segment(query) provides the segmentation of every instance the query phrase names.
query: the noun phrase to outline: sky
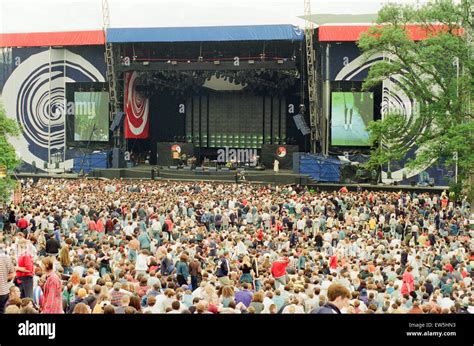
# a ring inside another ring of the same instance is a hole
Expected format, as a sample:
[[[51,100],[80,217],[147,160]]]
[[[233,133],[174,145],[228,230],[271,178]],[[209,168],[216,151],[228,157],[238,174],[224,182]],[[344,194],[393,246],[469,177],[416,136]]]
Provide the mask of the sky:
[[[111,27],[173,27],[239,25],[274,24],[291,24],[303,27],[305,22],[297,17],[304,14],[304,0],[109,0],[110,16]],[[57,31],[90,30],[99,30],[103,27],[102,6],[102,0],[0,0],[0,33],[42,32]],[[390,0],[312,0],[312,14],[357,14],[376,13],[381,6]],[[391,0],[391,2],[406,3],[416,3],[416,0]],[[426,2],[426,0],[419,0],[418,2]]]

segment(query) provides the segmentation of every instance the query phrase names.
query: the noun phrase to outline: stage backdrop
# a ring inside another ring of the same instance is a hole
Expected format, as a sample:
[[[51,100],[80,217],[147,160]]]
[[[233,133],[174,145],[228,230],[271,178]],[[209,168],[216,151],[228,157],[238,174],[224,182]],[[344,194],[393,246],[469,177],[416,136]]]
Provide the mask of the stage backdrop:
[[[177,161],[182,154],[186,154],[187,158],[191,157],[194,153],[194,145],[190,143],[166,142],[157,142],[157,165],[162,166],[170,166],[175,165],[179,162]]]
[[[126,73],[125,80],[124,102],[126,117],[124,125],[125,133],[125,138],[129,139],[132,138],[136,138],[145,139],[149,137],[149,99],[137,92],[136,85],[137,71]]]
[[[72,169],[75,152],[66,149],[65,142],[65,129],[66,111],[75,105],[66,103],[65,90],[66,83],[85,82],[105,82],[105,73],[104,50],[103,46],[69,46],[65,48],[54,48],[50,51],[46,47],[14,48],[6,53],[11,55],[9,60],[11,65],[7,69],[10,73],[5,76],[6,81],[0,94],[8,118],[15,119],[22,128],[21,134],[17,137],[9,138],[9,142],[15,147],[18,155],[26,166],[34,164],[41,170],[50,158],[51,167],[54,160],[59,160],[61,168]]]
[[[266,144],[262,146],[261,155],[261,159],[264,166],[268,169],[272,169],[275,159],[279,161],[280,165],[279,166],[280,169],[292,169],[293,163],[293,153],[298,151],[298,146],[294,145],[286,145]]]

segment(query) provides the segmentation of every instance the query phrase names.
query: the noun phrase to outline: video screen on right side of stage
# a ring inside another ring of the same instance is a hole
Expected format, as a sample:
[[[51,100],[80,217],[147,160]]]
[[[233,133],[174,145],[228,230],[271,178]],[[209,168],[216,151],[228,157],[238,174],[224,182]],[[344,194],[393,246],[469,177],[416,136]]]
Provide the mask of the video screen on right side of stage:
[[[368,123],[374,120],[374,97],[373,92],[332,92],[331,107],[331,146],[370,146],[369,135],[367,129]]]

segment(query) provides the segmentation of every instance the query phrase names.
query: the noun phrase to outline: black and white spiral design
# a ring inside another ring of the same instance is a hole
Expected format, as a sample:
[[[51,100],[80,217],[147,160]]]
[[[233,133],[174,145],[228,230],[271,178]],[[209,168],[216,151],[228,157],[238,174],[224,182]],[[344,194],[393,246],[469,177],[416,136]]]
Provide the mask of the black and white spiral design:
[[[3,99],[8,117],[17,120],[22,130],[21,135],[17,138],[11,138],[10,142],[14,145],[23,161],[30,163],[35,161],[38,166],[43,162],[47,162],[50,154],[64,153],[66,109],[64,87],[66,82],[97,82],[104,81],[103,76],[97,68],[84,58],[65,49],[53,49],[51,52],[48,50],[32,55],[20,64],[12,73],[8,79],[3,90]]]

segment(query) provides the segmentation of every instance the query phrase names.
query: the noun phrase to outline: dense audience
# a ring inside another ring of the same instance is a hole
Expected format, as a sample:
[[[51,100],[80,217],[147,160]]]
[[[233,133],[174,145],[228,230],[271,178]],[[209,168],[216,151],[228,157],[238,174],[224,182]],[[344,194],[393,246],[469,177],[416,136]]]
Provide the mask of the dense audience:
[[[455,200],[446,194],[376,191],[347,191],[321,192],[298,186],[289,186],[121,180],[54,180],[23,181],[21,205],[5,205],[0,215],[0,313],[25,313],[113,314],[162,313],[219,314],[235,313],[262,314],[289,313],[443,313],[473,313],[474,233],[470,226],[470,204],[465,200]]]

